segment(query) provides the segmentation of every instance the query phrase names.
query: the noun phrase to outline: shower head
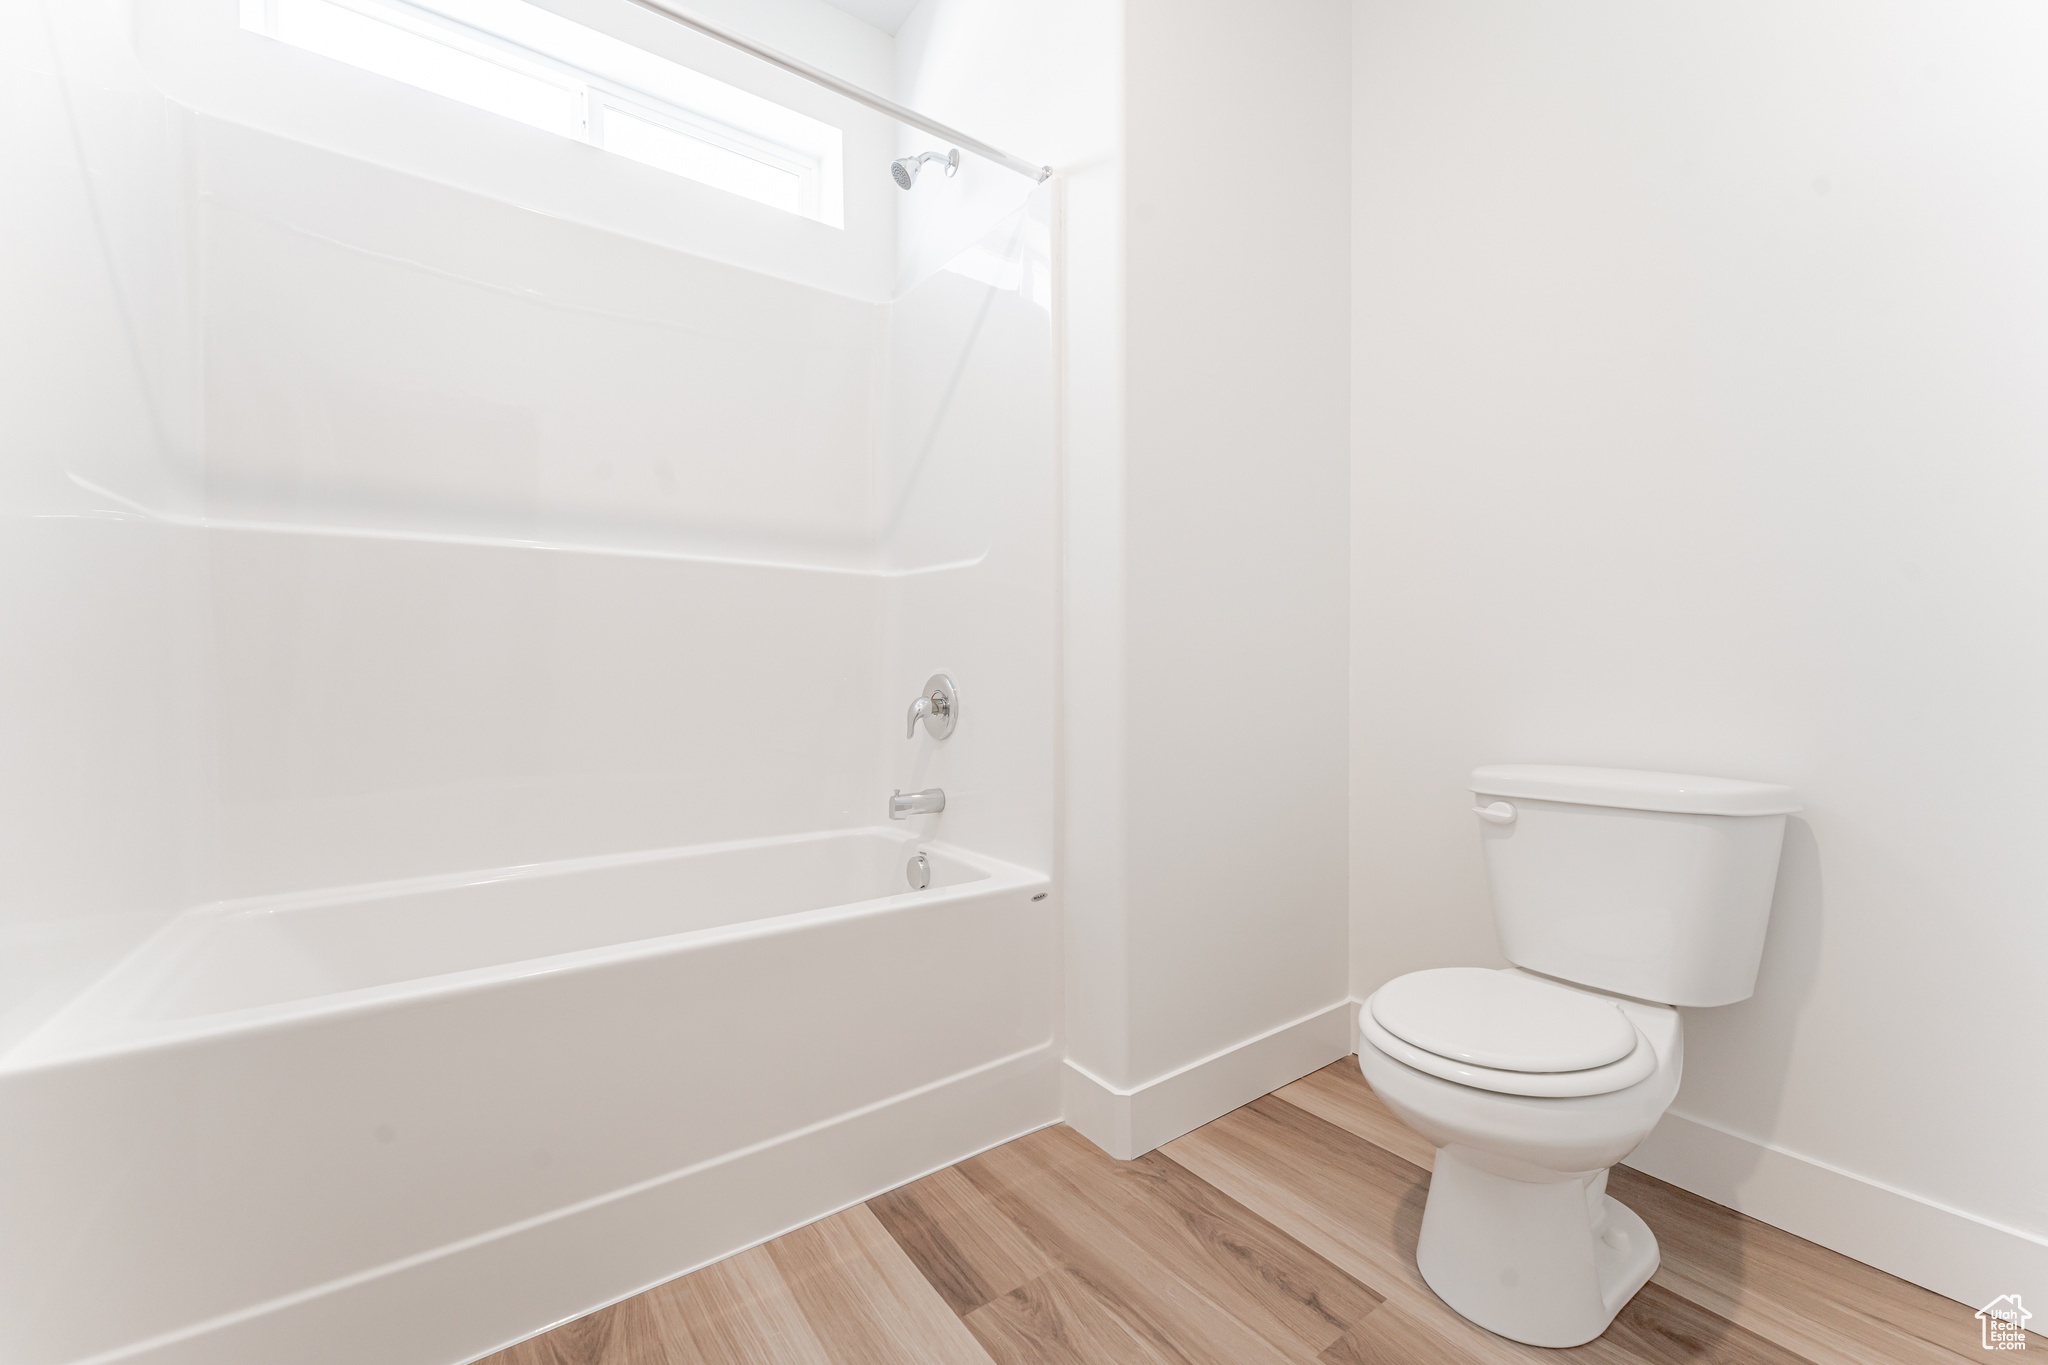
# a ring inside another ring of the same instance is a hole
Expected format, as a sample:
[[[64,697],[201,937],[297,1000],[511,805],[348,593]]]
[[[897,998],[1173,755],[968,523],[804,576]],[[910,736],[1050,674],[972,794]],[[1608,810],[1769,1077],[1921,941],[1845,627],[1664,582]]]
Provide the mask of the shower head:
[[[897,185],[906,191],[911,189],[923,164],[928,161],[939,161],[945,166],[944,174],[949,177],[956,174],[960,164],[960,152],[956,147],[945,154],[929,151],[916,156],[899,159],[892,163],[891,174]]]

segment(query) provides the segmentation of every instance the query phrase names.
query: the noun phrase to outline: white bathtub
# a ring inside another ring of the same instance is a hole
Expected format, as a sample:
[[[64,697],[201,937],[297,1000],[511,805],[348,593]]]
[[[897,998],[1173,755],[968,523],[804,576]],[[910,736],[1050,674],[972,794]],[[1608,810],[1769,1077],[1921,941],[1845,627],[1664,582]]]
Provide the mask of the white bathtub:
[[[187,913],[0,1062],[0,1362],[22,1365],[121,1360],[261,1365],[377,1360],[384,1365],[452,1365],[1055,1119],[1055,920],[1044,875],[887,829],[855,829],[202,907]],[[909,891],[903,864],[919,848],[931,857],[932,887]]]

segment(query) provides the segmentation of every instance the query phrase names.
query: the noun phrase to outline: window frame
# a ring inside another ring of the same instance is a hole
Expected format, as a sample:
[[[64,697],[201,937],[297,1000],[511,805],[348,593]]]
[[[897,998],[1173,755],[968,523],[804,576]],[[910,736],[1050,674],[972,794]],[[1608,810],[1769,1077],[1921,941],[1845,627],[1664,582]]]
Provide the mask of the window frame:
[[[308,52],[543,131],[562,135],[624,159],[836,228],[844,227],[843,202],[831,202],[826,183],[843,184],[843,173],[829,176],[825,157],[711,116],[409,0],[240,0],[240,28]],[[576,102],[572,129],[546,126],[381,72],[283,35],[281,19],[290,6],[323,7],[354,14],[565,92]],[[605,109],[795,178],[796,206],[641,158],[605,144]],[[829,133],[834,148],[843,144],[843,131],[794,110],[784,112]],[[649,52],[644,55],[708,83],[713,79],[664,57]],[[740,96],[760,100],[750,92],[737,91]]]

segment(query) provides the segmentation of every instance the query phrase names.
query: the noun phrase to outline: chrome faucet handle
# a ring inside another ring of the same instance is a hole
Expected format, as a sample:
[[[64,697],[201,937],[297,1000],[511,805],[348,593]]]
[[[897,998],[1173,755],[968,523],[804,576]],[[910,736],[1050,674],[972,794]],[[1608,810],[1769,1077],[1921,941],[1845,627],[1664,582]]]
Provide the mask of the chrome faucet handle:
[[[957,722],[960,704],[958,690],[949,675],[936,674],[927,680],[923,693],[910,706],[906,722],[906,738],[914,738],[918,721],[923,718],[928,735],[942,741],[949,736]]]

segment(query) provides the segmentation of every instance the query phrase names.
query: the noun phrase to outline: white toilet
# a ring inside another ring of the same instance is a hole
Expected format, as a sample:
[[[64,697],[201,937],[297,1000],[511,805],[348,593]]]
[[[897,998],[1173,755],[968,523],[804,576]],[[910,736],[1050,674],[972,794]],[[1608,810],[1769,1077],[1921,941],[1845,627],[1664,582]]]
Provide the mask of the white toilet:
[[[1753,990],[1774,887],[1786,815],[1800,809],[1790,788],[1753,782],[1614,769],[1504,765],[1475,769],[1471,786],[1489,868],[1494,912],[1508,969],[1448,968],[1413,973],[1386,983],[1361,1008],[1359,1062],[1367,1081],[1394,1112],[1438,1148],[1417,1251],[1418,1268],[1431,1288],[1458,1313],[1502,1336],[1542,1347],[1574,1347],[1598,1336],[1658,1267],[1657,1243],[1642,1219],[1605,1193],[1608,1171],[1648,1135],[1677,1092],[1684,1050],[1679,1006],[1714,1006],[1746,999]]]

